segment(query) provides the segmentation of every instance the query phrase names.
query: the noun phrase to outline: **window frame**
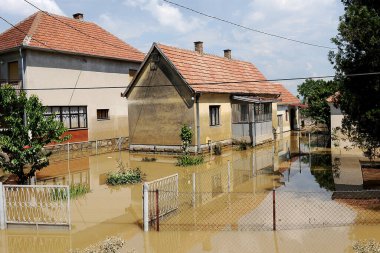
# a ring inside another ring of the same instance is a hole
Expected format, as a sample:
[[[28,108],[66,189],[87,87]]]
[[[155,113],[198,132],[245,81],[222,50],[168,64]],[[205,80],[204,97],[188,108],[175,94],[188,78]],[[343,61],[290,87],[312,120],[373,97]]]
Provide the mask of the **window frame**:
[[[109,109],[97,109],[97,120],[100,121],[106,120],[110,120],[109,111]],[[107,116],[99,118],[99,112],[105,112],[105,115]]]
[[[209,108],[209,125],[213,127],[222,125],[220,123],[220,105],[210,105]],[[214,118],[213,116],[214,114]]]
[[[68,130],[87,129],[88,129],[88,119],[87,106],[81,105],[79,106],[45,106],[46,110],[44,114],[45,117],[54,116],[56,120],[57,119],[64,124],[64,125]],[[72,118],[76,116],[77,118],[78,126],[76,127],[72,127],[73,123],[73,122]],[[84,116],[84,124],[82,127],[81,123],[81,119],[80,121],[81,116]],[[68,116],[68,122],[69,126],[66,125],[65,116]],[[67,112],[63,113],[63,108],[68,108]],[[58,109],[56,112],[53,112],[53,108]],[[77,112],[72,112],[72,109],[75,109],[75,107]],[[81,111],[81,108],[83,112],[79,112]]]

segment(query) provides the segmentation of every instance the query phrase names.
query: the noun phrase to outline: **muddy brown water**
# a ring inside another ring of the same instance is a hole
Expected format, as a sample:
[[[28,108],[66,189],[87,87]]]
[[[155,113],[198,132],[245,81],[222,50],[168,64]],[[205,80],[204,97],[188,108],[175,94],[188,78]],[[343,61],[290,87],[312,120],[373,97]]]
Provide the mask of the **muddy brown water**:
[[[71,201],[72,230],[43,227],[12,227],[0,233],[0,252],[40,252],[69,252],[74,249],[83,249],[110,236],[119,236],[126,240],[127,244],[121,252],[128,252],[132,250],[139,252],[337,252],[352,252],[352,243],[357,240],[373,238],[380,241],[380,226],[368,226],[358,225],[335,227],[276,231],[224,231],[187,231],[179,229],[172,231],[155,231],[143,232],[141,227],[142,213],[142,184],[118,187],[109,187],[104,183],[108,172],[117,170],[117,161],[121,159],[127,167],[140,168],[146,175],[146,182],[179,172],[179,190],[184,191],[191,189],[191,177],[193,173],[197,174],[198,189],[205,192],[218,192],[226,187],[226,165],[231,160],[232,171],[231,182],[232,191],[238,192],[263,194],[272,189],[298,191],[316,191],[328,194],[333,184],[332,177],[325,175],[318,177],[318,172],[328,169],[323,166],[312,172],[308,167],[307,158],[303,163],[298,159],[291,159],[286,152],[298,153],[297,140],[292,137],[285,138],[275,146],[268,145],[245,151],[237,151],[233,149],[225,149],[221,156],[205,155],[206,161],[203,165],[184,168],[175,166],[176,159],[170,156],[137,154],[130,154],[126,151],[77,158],[68,160],[58,159],[38,174],[38,182],[49,184],[86,183],[90,185],[91,192],[80,198]],[[156,157],[156,162],[142,162],[143,157]],[[218,200],[207,204],[217,205]]]

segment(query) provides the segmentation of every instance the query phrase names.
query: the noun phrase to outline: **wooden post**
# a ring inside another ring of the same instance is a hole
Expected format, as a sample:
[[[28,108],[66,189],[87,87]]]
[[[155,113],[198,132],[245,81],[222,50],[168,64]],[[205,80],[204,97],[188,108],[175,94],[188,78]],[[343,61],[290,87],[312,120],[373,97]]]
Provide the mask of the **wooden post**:
[[[156,194],[155,193],[156,197],[156,219],[157,231],[159,231],[159,218],[160,220],[159,213],[159,191],[157,188],[155,192]]]
[[[275,194],[275,190],[274,188],[272,192],[273,200],[273,231],[276,231],[276,205]]]

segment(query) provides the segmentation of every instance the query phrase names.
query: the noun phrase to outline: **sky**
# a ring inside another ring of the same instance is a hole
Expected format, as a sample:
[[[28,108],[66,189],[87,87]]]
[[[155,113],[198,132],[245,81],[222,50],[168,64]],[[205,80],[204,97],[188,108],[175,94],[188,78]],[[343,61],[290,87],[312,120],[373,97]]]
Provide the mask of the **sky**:
[[[264,74],[267,79],[275,79],[331,75],[335,74],[332,66],[328,59],[329,49],[309,46],[269,36],[240,28],[209,18],[160,0],[28,0],[39,7],[49,12],[69,17],[78,12],[83,13],[86,21],[94,22],[138,49],[146,53],[154,42],[190,49],[194,48],[193,41],[204,41],[204,51],[211,54],[223,56],[223,49],[232,49],[232,58],[252,62]],[[334,48],[330,39],[336,35],[339,19],[343,12],[343,6],[339,0],[191,0],[170,0],[177,3],[213,16],[227,20],[250,28],[292,39]],[[0,16],[15,24],[37,11],[36,9],[23,0],[0,0]],[[281,81],[293,94],[297,94],[297,85],[301,84],[302,80],[296,81]],[[10,27],[0,19],[0,32],[4,31]]]

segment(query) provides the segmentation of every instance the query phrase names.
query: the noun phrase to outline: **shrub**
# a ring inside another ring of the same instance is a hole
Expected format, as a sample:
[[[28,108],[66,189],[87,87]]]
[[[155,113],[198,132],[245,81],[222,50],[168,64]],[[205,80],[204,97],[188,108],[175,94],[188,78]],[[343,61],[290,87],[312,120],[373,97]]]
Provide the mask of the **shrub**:
[[[122,168],[117,171],[118,172],[109,173],[107,176],[106,183],[109,185],[116,185],[133,184],[142,182],[145,176],[145,174],[138,168],[132,169],[128,169]]]
[[[145,157],[141,159],[143,160],[141,161],[146,162],[155,162],[157,159],[153,157],[152,158],[146,157]]]
[[[183,125],[180,132],[180,136],[182,143],[182,148],[185,155],[189,154],[188,153],[188,147],[190,146],[192,139],[193,134],[191,128],[189,126],[185,125]]]
[[[238,150],[242,151],[243,150],[247,150],[248,144],[247,142],[243,141],[239,141],[238,144]]]
[[[75,184],[71,184],[69,188],[70,193],[70,197],[71,199],[75,199],[82,196],[90,192],[90,187],[88,184],[82,183],[79,183]],[[59,188],[55,188],[51,193],[51,197],[53,201],[67,200],[67,194],[65,189]]]
[[[202,164],[204,161],[204,157],[202,156],[197,156],[183,155],[177,158],[177,166],[181,166],[184,167],[189,166]]]
[[[222,153],[222,147],[221,143],[216,143],[213,147],[213,151],[214,155],[221,155]]]
[[[357,253],[380,253],[380,243],[373,240],[364,241],[366,240],[362,241],[358,241],[354,243],[353,248],[354,252]]]

